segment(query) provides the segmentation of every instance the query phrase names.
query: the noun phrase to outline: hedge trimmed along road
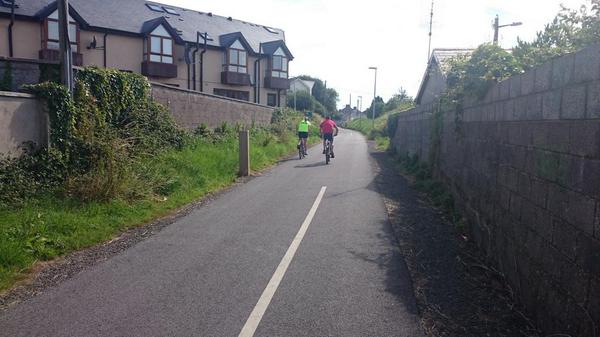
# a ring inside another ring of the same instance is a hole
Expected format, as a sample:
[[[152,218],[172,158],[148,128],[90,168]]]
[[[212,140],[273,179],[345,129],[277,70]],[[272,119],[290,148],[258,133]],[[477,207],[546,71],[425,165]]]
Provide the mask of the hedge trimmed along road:
[[[374,172],[364,136],[352,131],[343,131],[336,141],[336,158],[326,167],[319,146],[311,149],[306,160],[289,160],[263,175],[233,189],[206,205],[195,210],[155,235],[117,256],[84,271],[54,288],[3,313],[0,317],[0,335],[5,336],[410,336],[421,336],[411,281],[388,220],[382,198],[376,189]]]

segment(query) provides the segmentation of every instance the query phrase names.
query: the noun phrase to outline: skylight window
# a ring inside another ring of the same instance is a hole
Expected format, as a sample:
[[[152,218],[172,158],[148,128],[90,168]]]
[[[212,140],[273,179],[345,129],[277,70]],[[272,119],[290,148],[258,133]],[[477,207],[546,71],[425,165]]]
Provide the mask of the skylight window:
[[[275,30],[269,27],[264,26],[263,25],[264,29],[273,34],[277,34],[279,33]]]
[[[158,5],[152,4],[147,3],[146,5],[150,10],[158,12],[164,12],[163,8],[162,7]]]
[[[164,9],[164,11],[170,14],[175,15],[179,15],[179,13],[172,8],[163,6],[162,9]]]
[[[13,4],[16,0],[0,0],[0,6],[5,7],[11,8]],[[19,8],[19,5],[15,3],[15,8]]]

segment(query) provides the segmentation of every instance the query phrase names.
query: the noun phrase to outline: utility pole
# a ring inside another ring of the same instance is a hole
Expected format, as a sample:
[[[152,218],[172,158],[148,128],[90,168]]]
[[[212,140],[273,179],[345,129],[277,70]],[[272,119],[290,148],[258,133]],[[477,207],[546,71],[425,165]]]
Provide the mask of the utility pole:
[[[496,15],[493,26],[494,28],[494,34],[493,41],[494,45],[498,45],[499,35],[499,17],[500,16]]]
[[[358,99],[360,99],[360,104],[358,109],[359,113],[359,128],[363,127],[362,126],[362,96],[358,96]]]
[[[432,0],[430,16],[429,31],[429,38],[428,55],[428,59],[427,61],[428,63],[431,56],[431,52],[432,34],[432,29],[434,10],[434,0]]]
[[[498,45],[499,37],[499,32],[500,28],[502,28],[512,26],[519,26],[523,24],[522,22],[514,22],[510,24],[500,25],[499,22],[499,17],[500,16],[496,15],[493,26],[494,30],[494,34],[493,43],[494,45]]]
[[[71,46],[69,36],[69,7],[68,0],[59,0],[58,3],[59,31],[59,42],[61,62],[61,83],[66,86],[71,94],[73,93],[73,78],[72,55]]]
[[[370,67],[368,68],[375,71],[374,76],[374,97],[372,107],[372,127],[374,130],[375,126],[375,122],[374,124],[375,119],[376,101],[376,93],[377,75],[377,67]]]

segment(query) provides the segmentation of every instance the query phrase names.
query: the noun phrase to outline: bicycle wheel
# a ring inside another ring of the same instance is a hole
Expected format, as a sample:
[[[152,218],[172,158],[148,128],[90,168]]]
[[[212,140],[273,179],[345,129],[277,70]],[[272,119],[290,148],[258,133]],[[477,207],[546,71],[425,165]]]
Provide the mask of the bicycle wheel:
[[[325,155],[326,161],[326,165],[328,165],[330,161],[330,148],[328,145],[326,148]]]

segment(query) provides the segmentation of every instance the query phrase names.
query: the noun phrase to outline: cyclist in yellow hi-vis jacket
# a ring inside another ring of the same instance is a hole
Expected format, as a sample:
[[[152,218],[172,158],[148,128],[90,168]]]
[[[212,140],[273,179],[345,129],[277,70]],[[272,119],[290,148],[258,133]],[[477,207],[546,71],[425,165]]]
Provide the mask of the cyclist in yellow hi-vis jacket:
[[[297,146],[299,150],[302,143],[304,151],[304,155],[307,155],[307,141],[309,130],[311,123],[309,122],[307,117],[306,117],[302,120],[301,120],[298,126],[298,132],[299,142]]]

